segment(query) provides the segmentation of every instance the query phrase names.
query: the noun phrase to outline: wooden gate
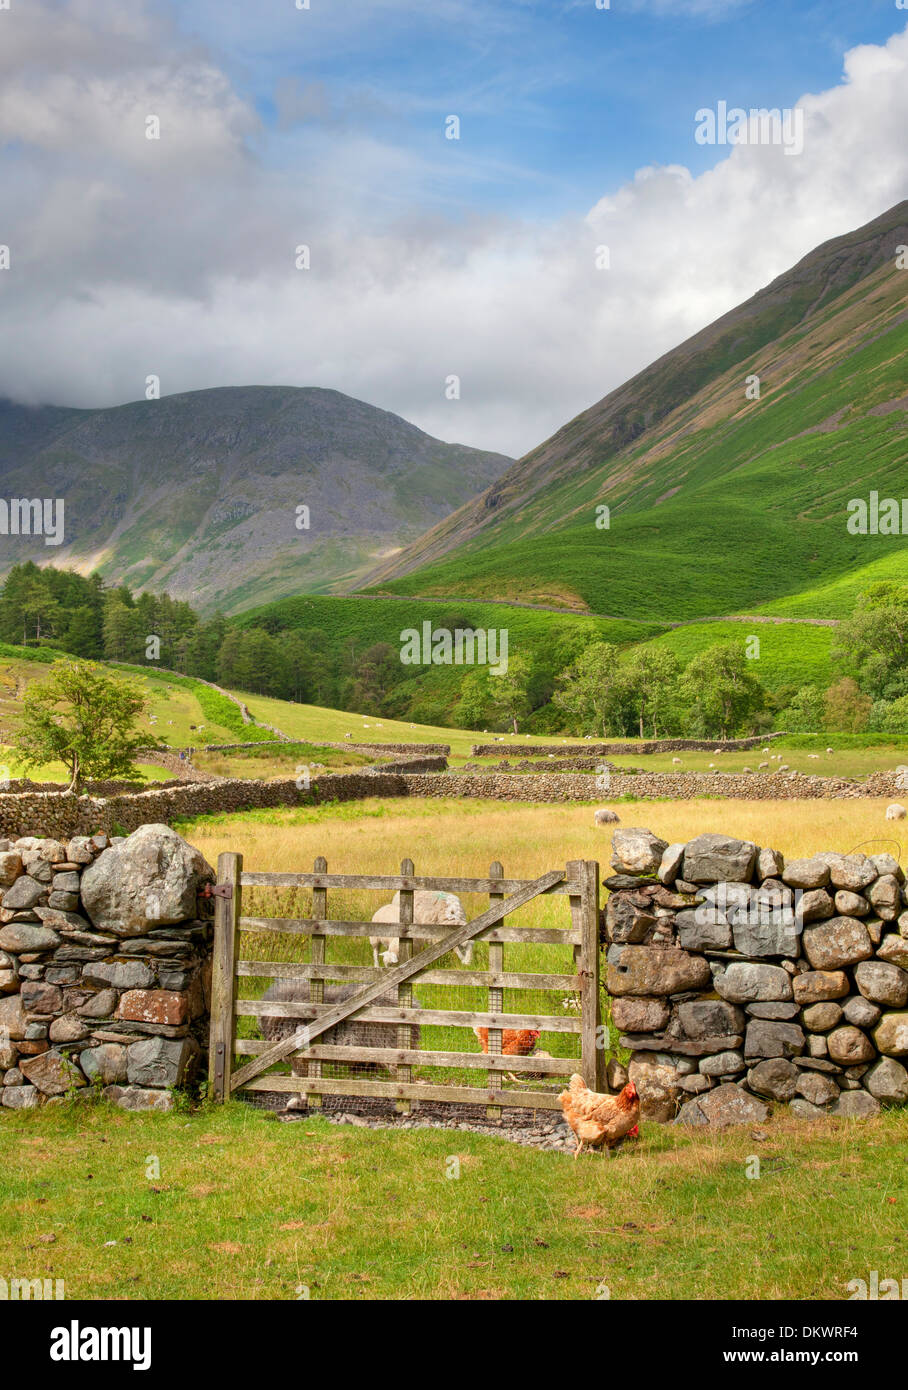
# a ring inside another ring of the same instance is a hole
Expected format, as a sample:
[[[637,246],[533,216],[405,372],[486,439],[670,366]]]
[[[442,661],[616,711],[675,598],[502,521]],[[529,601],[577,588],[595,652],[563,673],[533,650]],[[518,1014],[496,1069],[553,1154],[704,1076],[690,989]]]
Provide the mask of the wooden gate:
[[[328,874],[325,859],[317,859],[312,874],[244,873],[240,854],[226,853],[219,856],[211,1005],[209,1082],[212,1098],[222,1101],[238,1091],[282,1091],[304,1095],[310,1107],[320,1106],[322,1095],[375,1096],[394,1100],[398,1111],[409,1111],[414,1100],[484,1104],[492,1117],[508,1106],[558,1110],[557,1090],[506,1089],[507,1072],[562,1077],[578,1070],[592,1088],[603,1090],[604,1052],[600,1041],[598,863],[575,860],[534,880],[505,879],[501,864],[492,864],[488,879],[415,876],[413,863],[405,859],[397,876]],[[487,896],[489,908],[462,926],[414,924],[413,894],[420,889]],[[400,892],[399,924],[329,919],[328,894],[331,889]],[[393,934],[400,938],[400,963],[391,968],[332,963],[326,959],[329,938]],[[252,887],[312,889],[312,918],[274,918],[243,915],[243,890]],[[290,964],[240,959],[241,932],[296,934],[311,938],[308,963]],[[504,948],[514,942],[569,946],[572,952],[573,973],[543,974],[505,971]],[[577,1034],[580,1057],[502,1056],[503,1029]],[[489,998],[484,1012],[414,1007],[413,986],[419,984],[485,986]],[[414,1026],[436,1024],[465,1029],[488,1028],[488,1052],[424,1050],[413,1045]],[[356,1047],[316,1042],[319,1036],[352,1017],[367,1023],[397,1024],[397,1048]],[[568,990],[580,1003],[575,1015],[504,1012],[504,990]],[[568,897],[571,923],[563,928],[508,927],[505,918],[537,897],[552,894]],[[308,980],[308,1002],[292,1003],[238,998],[237,980],[247,976]],[[237,1037],[237,1017],[300,1019],[300,1028],[277,1043]],[[442,956],[471,940],[489,943],[489,969],[484,971],[432,969]],[[434,1084],[413,1079],[413,1067],[486,1071],[487,1085]],[[322,1075],[324,1063],[380,1065],[393,1080],[352,1080]],[[353,996],[333,1005],[324,1003],[324,985],[328,980],[362,983]],[[292,1057],[306,1059],[305,1075],[264,1074],[273,1066]],[[379,1007],[374,1001],[391,990],[397,993],[398,1008]]]

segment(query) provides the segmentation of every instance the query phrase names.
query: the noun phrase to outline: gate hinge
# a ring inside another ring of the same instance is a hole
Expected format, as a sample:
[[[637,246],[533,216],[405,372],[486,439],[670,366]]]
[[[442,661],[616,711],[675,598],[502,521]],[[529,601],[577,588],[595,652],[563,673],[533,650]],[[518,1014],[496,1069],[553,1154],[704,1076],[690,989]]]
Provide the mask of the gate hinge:
[[[200,891],[198,896],[207,899],[214,897],[228,899],[232,899],[234,892],[234,885],[229,883],[221,884],[216,884],[206,883]]]

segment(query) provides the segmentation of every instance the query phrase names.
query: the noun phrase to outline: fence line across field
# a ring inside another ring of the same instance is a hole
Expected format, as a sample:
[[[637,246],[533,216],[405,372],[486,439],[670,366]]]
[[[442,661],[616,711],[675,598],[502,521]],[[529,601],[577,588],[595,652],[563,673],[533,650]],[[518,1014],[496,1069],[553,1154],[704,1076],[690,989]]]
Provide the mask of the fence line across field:
[[[590,1086],[601,1090],[604,1054],[600,1046],[598,863],[577,860],[532,880],[505,878],[501,863],[492,863],[488,877],[416,876],[412,862],[404,859],[399,875],[328,874],[325,858],[316,859],[313,873],[244,873],[241,854],[223,853],[218,862],[210,1042],[210,1091],[217,1101],[239,1092],[290,1092],[317,1109],[325,1095],[383,1098],[404,1114],[419,1100],[485,1105],[488,1116],[498,1119],[504,1107],[558,1109],[555,1092],[525,1089],[519,1076],[561,1078],[578,1070]],[[458,924],[414,923],[414,897],[420,891],[488,896],[489,907],[472,921]],[[398,922],[376,922],[327,916],[330,890],[399,893]],[[243,894],[250,888],[291,888],[312,890],[311,917],[271,918],[243,914]],[[372,936],[399,938],[399,963],[385,968],[327,960],[328,941]],[[240,937],[243,932],[310,938],[309,959],[304,963],[240,958]],[[505,1030],[526,1030],[578,1037],[579,1058],[505,1054]],[[572,950],[573,973],[505,969],[507,946],[563,946]],[[504,926],[506,917],[538,898],[550,895],[568,896],[571,922],[563,929]],[[579,1001],[579,1014],[572,1016],[505,1009],[505,991],[566,991]],[[487,1030],[482,1053],[421,1046],[420,1026]],[[316,1040],[347,1021],[385,1025],[398,1046],[360,1046]],[[243,979],[300,980],[299,1001],[238,998],[238,983]],[[296,1020],[301,1025],[277,1042],[237,1036],[237,1021],[243,1018]],[[488,943],[489,969],[432,969],[451,950],[475,941]],[[413,986],[433,986],[433,1004],[444,1004],[461,988],[486,991],[485,1007],[419,1007],[413,996]],[[486,1088],[452,1081],[413,1079],[416,1067],[487,1072]],[[386,1068],[393,1080],[325,1076],[324,1066],[363,1069]],[[325,1002],[326,981],[362,987],[338,1002]],[[293,1058],[293,1076],[268,1072],[272,1065]],[[396,995],[397,1007],[388,1007],[388,995]],[[515,1088],[505,1086],[510,1072]]]

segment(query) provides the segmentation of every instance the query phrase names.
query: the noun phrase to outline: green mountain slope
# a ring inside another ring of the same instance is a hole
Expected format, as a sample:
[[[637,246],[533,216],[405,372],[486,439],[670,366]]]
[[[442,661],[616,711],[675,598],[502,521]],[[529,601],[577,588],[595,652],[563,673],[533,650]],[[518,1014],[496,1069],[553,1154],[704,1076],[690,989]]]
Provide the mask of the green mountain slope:
[[[765,289],[588,410],[515,465],[496,483],[369,577],[373,591],[524,599],[661,622],[759,609],[798,616],[840,616],[849,610],[867,572],[878,578],[904,573],[908,563],[904,537],[850,535],[846,528],[848,500],[870,495],[901,497],[905,489],[906,425],[908,421],[908,272],[896,268],[896,247],[908,243],[908,202],[856,232],[825,244]],[[760,377],[760,400],[746,399],[744,382],[752,374]],[[596,506],[610,507],[610,528],[596,529]]]
[[[285,387],[245,387],[199,391],[103,410],[33,409],[0,400],[0,496],[65,499],[65,544],[47,547],[42,537],[0,537],[0,575],[25,558],[87,571],[97,567],[108,579],[190,600],[197,609],[231,611],[300,590],[327,591],[352,587],[380,557],[413,539],[499,475],[511,461],[506,457],[436,440],[400,418],[334,391]],[[299,506],[309,508],[309,529],[296,528]]]

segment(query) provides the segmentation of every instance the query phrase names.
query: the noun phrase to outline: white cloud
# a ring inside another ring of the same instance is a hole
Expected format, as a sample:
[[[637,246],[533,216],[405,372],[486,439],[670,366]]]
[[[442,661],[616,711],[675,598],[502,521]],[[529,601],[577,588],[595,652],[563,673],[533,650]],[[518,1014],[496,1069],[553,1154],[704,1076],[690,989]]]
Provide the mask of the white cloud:
[[[148,374],[159,374],[164,393],[225,384],[274,383],[330,386],[402,414],[441,437],[519,454],[665,351],[768,282],[820,242],[867,221],[908,195],[908,32],[849,52],[841,85],[803,98],[807,145],[798,158],[777,149],[740,145],[698,177],[682,166],[648,168],[575,218],[543,226],[463,213],[458,162],[491,179],[462,148],[418,155],[366,123],[337,116],[331,90],[283,89],[284,129],[266,136],[253,107],[236,92],[209,52],[179,39],[152,12],[81,2],[63,7],[31,6],[32,23],[15,32],[19,53],[0,92],[0,166],[5,212],[0,239],[11,246],[12,270],[0,274],[5,332],[0,340],[0,392],[25,400],[99,406],[139,398]],[[147,109],[163,117],[160,143],[138,136]],[[293,269],[293,250],[304,241],[313,247],[310,272]],[[462,379],[462,400],[446,401],[443,382],[453,373]],[[611,270],[594,268],[598,244],[611,247]]]

